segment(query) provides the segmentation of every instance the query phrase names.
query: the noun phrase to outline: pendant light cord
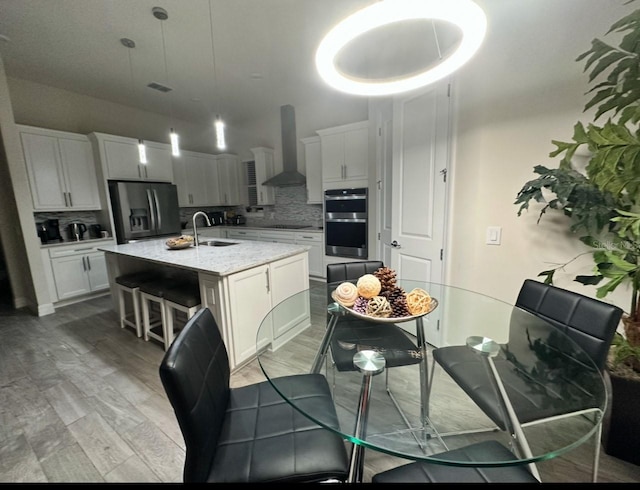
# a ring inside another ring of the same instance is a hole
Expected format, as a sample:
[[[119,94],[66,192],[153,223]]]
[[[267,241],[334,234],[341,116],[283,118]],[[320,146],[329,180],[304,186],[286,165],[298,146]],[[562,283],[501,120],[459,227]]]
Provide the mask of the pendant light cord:
[[[216,113],[215,109],[218,104],[214,102],[215,96],[215,92],[217,89],[217,75],[215,53],[214,43],[213,22],[213,16],[212,11],[211,0],[209,0],[208,4],[209,8],[210,32],[211,49],[212,57],[212,69],[214,86],[214,90],[212,94],[213,112]]]

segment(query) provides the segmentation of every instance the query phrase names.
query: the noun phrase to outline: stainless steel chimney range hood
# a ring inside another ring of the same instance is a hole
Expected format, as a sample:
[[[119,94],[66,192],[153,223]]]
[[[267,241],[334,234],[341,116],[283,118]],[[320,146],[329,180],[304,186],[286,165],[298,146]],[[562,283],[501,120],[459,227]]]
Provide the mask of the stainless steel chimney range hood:
[[[294,106],[289,105],[285,105],[281,107],[282,156],[283,160],[283,171],[262,183],[264,185],[277,187],[300,186],[306,184],[306,177],[297,170],[297,142],[295,116]]]

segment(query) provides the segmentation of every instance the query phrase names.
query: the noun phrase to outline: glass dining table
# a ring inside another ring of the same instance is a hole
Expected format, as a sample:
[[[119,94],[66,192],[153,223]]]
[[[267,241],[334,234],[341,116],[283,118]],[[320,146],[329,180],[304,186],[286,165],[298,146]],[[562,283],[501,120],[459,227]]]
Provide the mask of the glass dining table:
[[[315,286],[290,297],[275,305],[261,323],[257,337],[263,346],[265,337],[273,339],[272,343],[258,352],[257,358],[263,373],[278,393],[305,416],[352,443],[350,481],[362,481],[364,448],[409,460],[456,466],[490,467],[525,464],[540,481],[535,463],[559,456],[599,436],[607,402],[607,388],[600,372],[583,349],[551,324],[513,305],[477,292],[440,284],[399,280],[398,285],[407,293],[416,290],[426,292],[431,302],[429,308],[416,315],[377,317],[361,309],[345,306],[333,299],[338,283]],[[508,430],[500,430],[432,358],[431,338],[445,338],[445,345],[464,345],[479,356],[478,369],[487,369],[498,401],[504,408]],[[416,345],[421,361],[411,365],[386,367],[387,346],[374,341],[363,344],[361,339],[332,341],[342,324],[353,320],[399,326]],[[552,406],[558,415],[538,424],[520,423],[504,391],[494,363],[507,360],[530,382],[530,396],[541,406]],[[339,421],[307,401],[291,398],[279,386],[279,377],[310,372],[325,374],[332,391]],[[438,454],[489,439],[496,440],[512,450],[513,460],[455,460]],[[278,339],[273,338],[273,332],[283,332],[279,323],[287,311],[301,311],[301,305],[306,305],[305,327]],[[339,348],[353,352],[353,368],[339,371],[332,361],[332,350]],[[578,416],[562,416],[574,411],[578,403],[582,410]],[[433,335],[443,329],[447,335]],[[597,455],[593,466],[597,472]]]

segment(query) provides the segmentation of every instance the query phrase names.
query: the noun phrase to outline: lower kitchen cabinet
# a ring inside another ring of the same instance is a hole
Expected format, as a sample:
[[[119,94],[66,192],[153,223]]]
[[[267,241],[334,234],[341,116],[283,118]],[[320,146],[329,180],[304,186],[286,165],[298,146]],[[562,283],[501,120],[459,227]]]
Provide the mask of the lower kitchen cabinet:
[[[54,301],[61,301],[108,289],[109,284],[105,258],[103,252],[97,250],[95,246],[85,246],[74,245],[67,247],[57,247],[49,250],[51,268],[56,297]]]
[[[297,332],[297,328],[304,328],[309,325],[310,311],[308,295],[301,295],[300,301],[291,304],[286,311],[279,309],[269,316],[269,312],[278,304],[291,295],[309,289],[307,254],[303,253],[223,277],[200,273],[201,293],[206,306],[212,310],[227,345],[232,371],[255,357],[258,349],[266,348],[270,344],[276,348]],[[264,336],[257,341],[256,337],[262,321],[270,321],[271,327],[262,330]]]
[[[306,233],[298,232],[294,234],[296,244],[306,245],[311,247],[308,252],[309,260],[309,275],[316,277],[325,278],[326,274],[324,264],[324,233]]]
[[[237,230],[227,229],[227,238],[232,239],[257,240],[260,240],[260,232],[257,230]]]

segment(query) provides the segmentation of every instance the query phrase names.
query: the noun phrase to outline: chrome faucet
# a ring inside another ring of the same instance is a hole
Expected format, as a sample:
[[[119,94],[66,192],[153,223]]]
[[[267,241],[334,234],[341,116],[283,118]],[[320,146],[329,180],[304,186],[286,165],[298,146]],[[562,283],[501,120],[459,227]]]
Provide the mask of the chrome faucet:
[[[197,216],[202,215],[205,219],[208,226],[211,226],[211,222],[208,216],[205,212],[201,211],[197,211],[199,212],[194,213],[192,219],[193,224],[194,240],[194,246],[197,247],[199,246],[199,243],[197,231],[196,220]]]

